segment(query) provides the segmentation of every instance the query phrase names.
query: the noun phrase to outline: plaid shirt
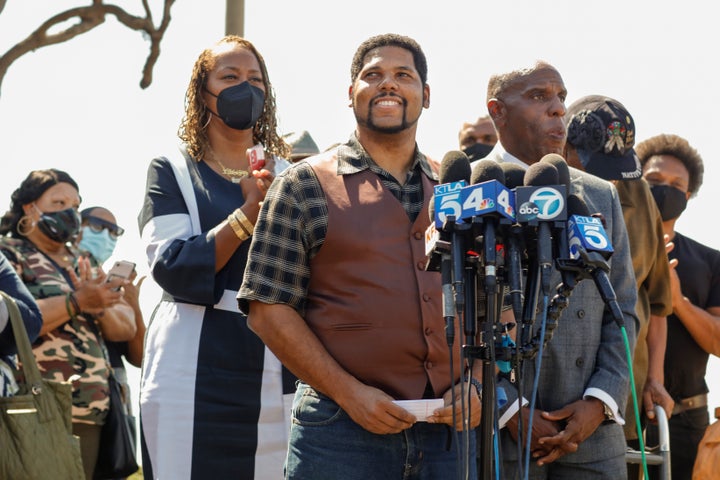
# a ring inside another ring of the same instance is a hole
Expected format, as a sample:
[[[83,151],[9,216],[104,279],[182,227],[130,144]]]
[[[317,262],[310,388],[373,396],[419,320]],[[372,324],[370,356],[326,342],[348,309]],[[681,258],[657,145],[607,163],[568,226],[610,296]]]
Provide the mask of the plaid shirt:
[[[310,278],[310,262],[322,246],[328,227],[328,206],[322,188],[313,170],[307,162],[301,161],[282,172],[274,181],[265,198],[254,232],[243,283],[238,295],[241,311],[248,312],[248,302],[255,300],[270,304],[287,304],[303,315],[307,290]],[[435,181],[438,177],[433,171],[426,157],[416,149],[414,160],[404,184],[400,185],[396,179],[372,160],[353,134],[347,143],[338,147],[338,175],[351,175],[368,169],[377,174],[383,184],[401,203],[412,223],[423,208],[422,173]]]

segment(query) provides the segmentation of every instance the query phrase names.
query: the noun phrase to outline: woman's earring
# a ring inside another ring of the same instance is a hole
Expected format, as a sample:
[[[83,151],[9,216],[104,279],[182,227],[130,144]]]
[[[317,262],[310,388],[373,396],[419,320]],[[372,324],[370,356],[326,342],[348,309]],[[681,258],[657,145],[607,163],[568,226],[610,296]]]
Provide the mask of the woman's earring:
[[[202,129],[202,130],[206,130],[212,118],[212,115],[206,105],[203,105],[203,114],[201,115],[207,115],[207,119],[205,123],[203,124]]]
[[[28,215],[24,215],[19,221],[16,227],[17,232],[22,236],[26,237],[34,231],[36,224],[35,220]]]

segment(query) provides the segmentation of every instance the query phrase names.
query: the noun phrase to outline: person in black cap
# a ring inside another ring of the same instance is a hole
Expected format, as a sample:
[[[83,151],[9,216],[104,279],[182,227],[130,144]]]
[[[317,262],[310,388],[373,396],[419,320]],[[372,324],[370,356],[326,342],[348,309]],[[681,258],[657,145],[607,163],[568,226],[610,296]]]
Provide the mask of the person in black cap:
[[[700,441],[708,425],[708,388],[705,378],[709,354],[720,356],[720,251],[702,244],[675,231],[675,223],[685,209],[690,198],[696,195],[702,184],[704,168],[702,158],[686,139],[670,134],[660,134],[638,144],[637,151],[643,170],[643,176],[651,186],[651,190],[662,216],[664,231],[673,243],[673,248],[670,252],[670,280],[673,312],[668,318],[668,332],[664,368],[666,388],[676,403],[669,422],[671,453],[671,472],[673,480],[690,480]],[[648,428],[649,439],[655,429]]]
[[[649,186],[643,178],[639,160],[634,150],[635,126],[632,116],[619,101],[604,96],[590,95],[575,101],[568,109],[566,116],[568,130],[565,157],[569,165],[612,182],[617,189],[627,228],[638,293],[637,312],[640,324],[633,360],[634,381],[638,397],[638,407],[651,421],[655,421],[654,404],[661,405],[669,417],[673,408],[673,401],[664,387],[663,365],[667,330],[667,315],[673,312],[669,282],[669,269],[660,213],[654,202]],[[629,443],[634,448],[638,448],[636,425],[631,397],[627,405],[624,430]]]

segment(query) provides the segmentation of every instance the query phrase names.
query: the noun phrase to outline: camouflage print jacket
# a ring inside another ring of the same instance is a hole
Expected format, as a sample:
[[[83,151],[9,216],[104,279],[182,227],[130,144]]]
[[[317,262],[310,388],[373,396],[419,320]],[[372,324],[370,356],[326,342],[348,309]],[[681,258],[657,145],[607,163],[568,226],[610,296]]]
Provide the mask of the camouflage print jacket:
[[[108,364],[103,353],[104,344],[94,319],[91,315],[80,314],[66,322],[54,330],[38,338],[32,346],[41,374],[46,378],[58,381],[65,381],[74,375],[79,375],[80,379],[73,382],[73,398],[72,421],[79,423],[103,425],[109,407],[108,374]],[[0,250],[11,262],[35,299],[42,299],[65,294],[74,288],[59,266],[27,240],[0,236]],[[79,252],[71,248],[77,259]]]

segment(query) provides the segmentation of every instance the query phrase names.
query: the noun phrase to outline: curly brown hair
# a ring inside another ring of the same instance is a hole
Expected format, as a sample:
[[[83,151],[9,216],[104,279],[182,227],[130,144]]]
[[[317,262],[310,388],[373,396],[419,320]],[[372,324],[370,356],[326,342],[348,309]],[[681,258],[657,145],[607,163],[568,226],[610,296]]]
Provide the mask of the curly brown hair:
[[[704,170],[704,164],[702,158],[696,149],[690,145],[687,140],[677,135],[671,134],[660,134],[649,138],[635,145],[635,151],[643,168],[648,161],[652,156],[667,155],[672,156],[678,159],[685,167],[689,174],[689,179],[688,190],[693,198],[697,194],[703,182]]]
[[[233,43],[249,50],[256,56],[262,72],[264,86],[266,91],[263,111],[253,130],[253,142],[262,143],[267,151],[284,158],[288,158],[291,149],[277,132],[277,112],[275,96],[269,77],[264,59],[252,43],[245,39],[236,35],[229,35],[224,37],[211,47],[204,50],[195,62],[185,98],[185,113],[178,130],[178,136],[187,146],[189,154],[197,161],[202,160],[208,148],[207,125],[211,114],[202,98],[202,92],[206,85],[208,75],[214,66],[215,58],[215,48],[220,45]]]

